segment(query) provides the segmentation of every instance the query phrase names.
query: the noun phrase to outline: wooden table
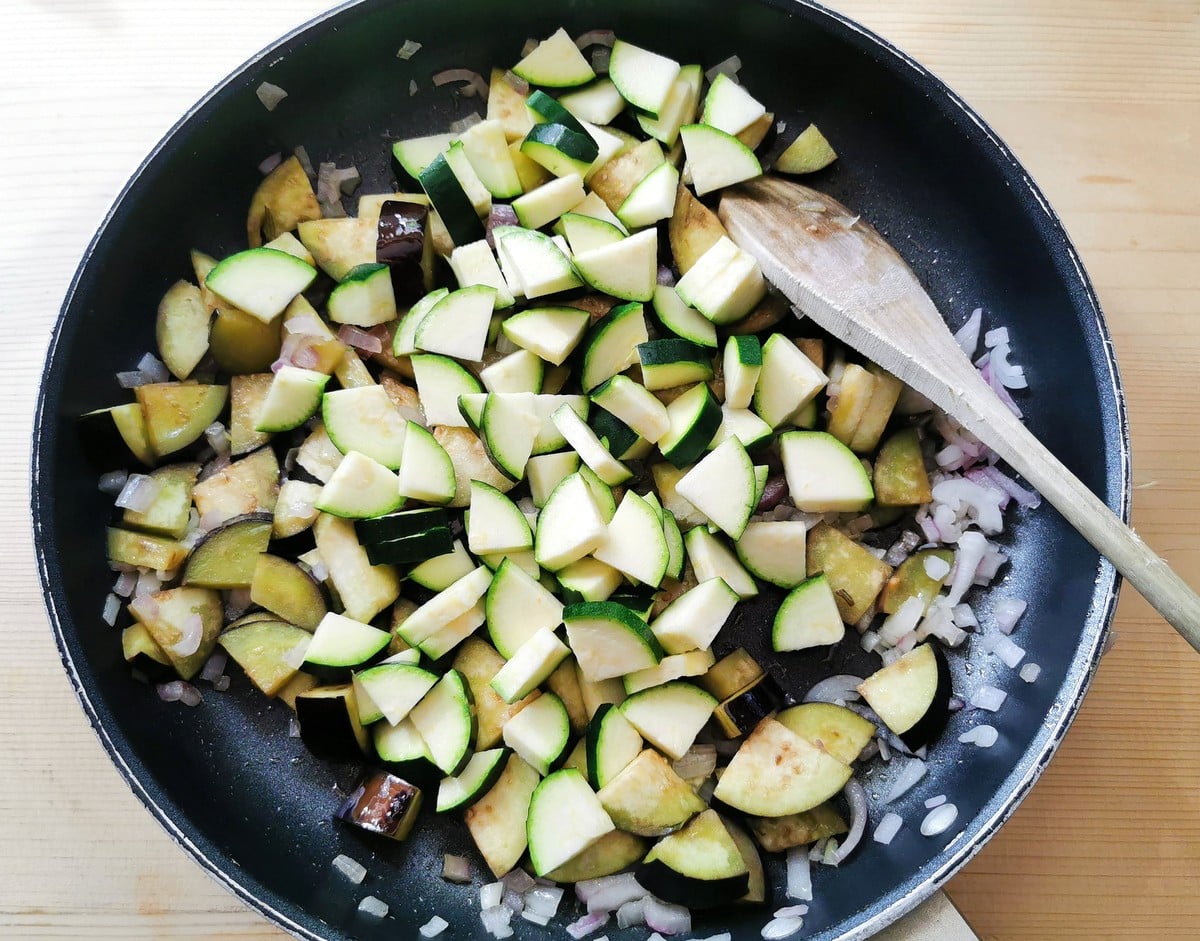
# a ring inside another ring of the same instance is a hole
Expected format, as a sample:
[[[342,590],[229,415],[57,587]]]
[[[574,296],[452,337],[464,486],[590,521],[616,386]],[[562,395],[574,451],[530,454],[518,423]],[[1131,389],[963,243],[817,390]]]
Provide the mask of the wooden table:
[[[322,0],[173,0],[8,0],[0,36],[0,291],[9,361],[0,402],[0,499],[7,536],[0,564],[0,845],[0,937],[224,938],[279,937],[279,932],[216,886],[168,839],[125,788],[89,730],[60,666],[41,604],[28,529],[27,470],[30,420],[48,332],[76,261],[123,181],[173,120],[216,80],[277,35],[323,8]],[[1109,318],[1126,385],[1134,445],[1136,526],[1193,585],[1200,585],[1200,407],[1195,376],[1200,350],[1200,10],[1194,0],[835,0],[832,5],[882,33],[938,73],[980,110],[1039,180],[1083,254]],[[1200,916],[1200,660],[1130,591],[1118,608],[1116,643],[1072,732],[1048,773],[1008,826],[948,889],[983,939],[1195,938]]]

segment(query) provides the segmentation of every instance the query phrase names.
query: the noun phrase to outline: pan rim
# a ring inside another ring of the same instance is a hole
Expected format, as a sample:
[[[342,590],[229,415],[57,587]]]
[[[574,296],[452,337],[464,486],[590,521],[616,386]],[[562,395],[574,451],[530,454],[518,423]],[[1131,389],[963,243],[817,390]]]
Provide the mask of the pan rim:
[[[48,522],[53,517],[54,497],[39,485],[56,449],[54,418],[60,390],[52,382],[65,326],[91,260],[145,174],[184,129],[246,77],[255,65],[276,54],[281,47],[373,0],[348,0],[295,27],[243,62],[189,107],[145,156],[115,198],[80,259],[53,325],[42,374],[33,424],[30,471],[32,516],[36,559],[44,602],[62,663],[79,703],[106,753],[131,790],[173,841],[190,854],[208,875],[247,905],[296,937],[317,940],[323,938],[286,911],[304,911],[247,874],[242,877],[218,851],[211,856],[186,820],[178,823],[143,780],[141,765],[105,724],[106,707],[90,695],[76,664],[70,636],[76,631],[65,599],[55,586],[59,545]],[[930,105],[941,109],[1008,181],[1020,208],[1034,219],[1085,330],[1095,330],[1100,356],[1091,351],[1102,393],[1112,393],[1112,421],[1118,431],[1115,457],[1108,460],[1105,501],[1128,523],[1131,505],[1131,446],[1123,389],[1110,332],[1091,281],[1059,216],[1012,151],[979,114],[937,76],[899,48],[852,19],[811,0],[753,0],[791,15],[804,10],[817,25],[866,53],[875,55],[929,95]],[[1118,600],[1121,579],[1107,560],[1101,558],[1081,643],[1059,690],[1056,714],[1043,727],[998,791],[1004,799],[991,801],[942,853],[889,894],[874,900],[860,922],[838,937],[853,941],[869,937],[918,906],[973,858],[1016,810],[1046,768],[1072,724],[1094,676]],[[827,931],[815,939],[833,938]]]

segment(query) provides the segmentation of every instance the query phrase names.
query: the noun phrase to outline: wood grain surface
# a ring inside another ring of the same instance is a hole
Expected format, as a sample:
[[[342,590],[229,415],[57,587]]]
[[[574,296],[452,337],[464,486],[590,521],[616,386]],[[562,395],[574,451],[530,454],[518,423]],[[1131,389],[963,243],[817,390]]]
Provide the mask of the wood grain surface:
[[[9,352],[0,399],[0,512],[5,534],[0,579],[0,938],[277,938],[282,934],[210,881],[164,834],[126,789],[87,726],[61,669],[40,600],[28,522],[28,445],[36,388],[49,331],[76,262],[120,186],[157,139],[196,98],[243,59],[326,5],[315,0],[172,0],[7,0],[0,35],[0,300]],[[1200,585],[1200,404],[1195,377],[1200,348],[1200,3],[1140,0],[836,0],[831,5],[885,35],[949,82],[1010,144],[1049,196],[1083,255],[1109,319],[1125,384],[1134,438],[1135,527],[1193,585]],[[1133,592],[1125,591],[1118,612],[1116,642],[1071,733],[1048,772],[1009,824],[949,887],[950,896],[985,940],[1196,938],[1200,928],[1200,660]]]

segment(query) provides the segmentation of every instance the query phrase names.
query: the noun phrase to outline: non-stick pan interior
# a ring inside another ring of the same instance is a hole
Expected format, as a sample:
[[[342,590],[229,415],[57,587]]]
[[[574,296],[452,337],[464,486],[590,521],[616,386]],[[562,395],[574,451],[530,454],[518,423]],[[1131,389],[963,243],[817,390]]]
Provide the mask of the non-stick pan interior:
[[[153,346],[153,311],[166,285],[189,274],[188,253],[195,246],[218,256],[243,245],[245,209],[263,157],[304,144],[312,158],[359,166],[367,192],[393,187],[390,140],[438,130],[481,105],[430,84],[430,74],[447,67],[487,68],[516,61],[526,37],[601,27],[682,60],[710,66],[736,52],[743,81],[793,130],[814,120],[835,144],[841,159],[812,181],[872,221],[911,263],[952,325],[983,306],[987,326],[1007,325],[1032,390],[1019,399],[1030,426],[1088,485],[1122,510],[1126,492],[1126,438],[1111,352],[1089,286],[1057,221],[1003,145],[936,80],[880,41],[818,8],[798,4],[693,0],[492,3],[479,0],[360,3],[323,19],[262,54],[199,105],[158,148],[126,190],[85,259],[64,310],[47,367],[36,440],[34,513],[47,596],[66,660],[88,712],[118,766],[175,837],[241,896],[299,935],[336,938],[408,936],[436,912],[451,921],[454,937],[481,936],[476,892],[443,884],[438,876],[444,851],[474,855],[463,827],[428,813],[414,838],[400,845],[354,833],[330,820],[354,770],[315,761],[288,733],[288,710],[263,698],[239,675],[227,694],[208,693],[200,709],[161,703],[151,689],[131,681],[116,636],[98,617],[112,579],[104,560],[103,529],[110,510],[72,428],[74,415],[127,400],[112,376]],[[1015,636],[1043,672],[1033,685],[979,651],[952,656],[956,693],[965,699],[986,682],[1011,694],[999,715],[959,712],[930,754],[927,780],[888,809],[907,823],[889,848],[869,842],[839,870],[819,868],[805,937],[863,936],[918,902],[1009,814],[1064,732],[1090,673],[1114,600],[1114,573],[1052,510],[1020,512],[1007,538],[1013,559],[992,597],[1017,596],[1030,605]],[[777,660],[780,678],[797,690],[821,675],[874,669],[858,650]],[[756,938],[770,911],[741,908],[697,916],[697,936],[730,929],[738,939]],[[765,597],[726,631],[725,641],[765,655],[764,621],[777,597]],[[956,826],[938,838],[918,834],[925,798],[945,793],[961,811]],[[371,873],[361,889],[339,879],[329,865],[339,852],[360,860]],[[391,904],[393,918],[373,927],[352,913],[367,892]],[[986,720],[1001,732],[989,751],[956,742],[962,731]],[[288,99],[269,114],[253,94],[263,79],[287,89]],[[881,764],[866,777],[868,794],[881,799],[893,770]],[[408,37],[424,45],[409,62],[395,56]],[[547,931],[517,920],[517,937],[540,937]],[[772,869],[779,905],[783,871]]]

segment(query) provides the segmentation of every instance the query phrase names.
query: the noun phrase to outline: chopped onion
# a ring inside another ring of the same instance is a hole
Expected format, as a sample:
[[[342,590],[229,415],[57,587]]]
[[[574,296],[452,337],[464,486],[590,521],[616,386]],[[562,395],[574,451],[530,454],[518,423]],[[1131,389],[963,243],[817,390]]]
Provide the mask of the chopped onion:
[[[445,931],[449,924],[445,919],[435,915],[425,924],[418,929],[421,936],[425,938],[433,938]]]
[[[460,134],[477,124],[481,123],[482,118],[478,113],[472,112],[464,117],[450,123],[450,131],[454,134]]]
[[[924,613],[924,602],[921,598],[914,596],[906,599],[895,612],[887,616],[878,629],[881,640],[885,643],[891,645],[897,645],[902,638],[915,630]]]
[[[898,815],[892,812],[887,812],[876,827],[873,836],[873,840],[883,845],[889,845],[903,825],[903,819]]]
[[[645,923],[644,910],[644,899],[636,899],[625,902],[617,909],[617,917],[618,927],[622,929]]]
[[[884,555],[882,560],[887,564],[894,567],[899,565],[920,545],[921,537],[916,533],[906,529],[901,535],[888,549]]]
[[[139,361],[136,368],[149,378],[151,383],[160,383],[169,381],[171,377],[169,371],[163,362],[152,353],[146,352]]]
[[[811,867],[809,857],[804,847],[798,846],[788,850],[786,858],[786,886],[785,893],[788,898],[804,901],[811,901],[813,897],[811,878]]]
[[[199,613],[193,613],[183,620],[180,640],[168,648],[170,652],[182,657],[190,656],[198,650],[203,637],[203,622]]]
[[[432,76],[432,82],[436,88],[450,83],[457,82],[465,83],[465,87],[457,91],[465,97],[479,96],[483,101],[487,101],[489,92],[489,86],[479,73],[468,69],[460,68],[442,70]]]
[[[707,778],[715,772],[717,757],[715,745],[709,744],[698,744],[693,746],[682,757],[673,763],[672,768],[679,777],[685,780]]]
[[[520,54],[522,58],[527,56],[541,44],[535,37],[528,37],[522,47]]]
[[[928,799],[924,802],[925,809],[932,809],[942,805],[942,804],[946,803],[947,799],[945,795],[941,794],[942,795],[937,795]]]
[[[982,748],[991,748],[998,739],[998,732],[992,725],[984,724],[971,729],[959,736],[959,743],[974,744]]]
[[[214,690],[218,692],[224,692],[229,689],[231,681],[229,675],[222,675],[215,680],[212,685]]]
[[[1040,494],[1022,487],[1011,477],[1001,471],[993,465],[989,464],[981,467],[979,472],[994,483],[1021,506],[1025,508],[1037,508],[1041,503]]]
[[[841,674],[830,677],[818,682],[805,695],[803,702],[807,703],[811,702],[840,703],[857,701],[861,698],[856,688],[864,681],[862,677],[846,674]]]
[[[514,931],[509,927],[513,911],[504,907],[489,907],[481,910],[480,918],[485,929],[495,937],[499,939],[510,937]]]
[[[738,55],[733,55],[713,66],[705,72],[705,77],[708,82],[714,82],[718,75],[724,74],[736,82],[738,81],[738,73],[743,65]]]
[[[984,344],[986,349],[990,350],[998,346],[1008,344],[1010,340],[1008,329],[1007,327],[1000,327],[987,331],[984,335]]]
[[[128,472],[124,470],[118,470],[103,474],[99,479],[98,484],[98,489],[102,492],[109,495],[116,495],[121,493],[128,479]]]
[[[261,174],[265,176],[269,174],[282,163],[282,152],[276,152],[263,159],[259,164],[257,168]]]
[[[611,49],[604,47],[599,47],[593,50],[591,57],[592,70],[599,75],[605,74],[609,71],[611,56]]]
[[[964,324],[954,335],[955,340],[968,358],[973,358],[978,345],[982,320],[982,308],[976,308]]]
[[[667,936],[691,932],[691,914],[689,910],[682,906],[664,902],[652,896],[645,898],[644,909],[645,924],[654,931]]]
[[[761,931],[761,937],[767,941],[780,941],[800,931],[803,926],[803,919],[799,917],[790,917],[788,918],[776,918],[766,924]]]
[[[575,41],[577,48],[582,51],[593,45],[598,45],[611,48],[614,44],[615,40],[615,35],[613,31],[608,29],[595,29],[581,34]]]
[[[657,270],[656,283],[661,286],[673,286],[675,283],[675,277],[670,267],[664,265],[660,265]]]
[[[231,450],[230,436],[224,424],[220,422],[213,422],[205,431],[205,438],[216,455],[229,454]]]
[[[997,600],[992,611],[997,623],[997,627],[1006,635],[1011,633],[1027,607],[1027,603],[1021,599],[1003,598]]]
[[[904,763],[895,777],[889,790],[884,799],[884,803],[890,803],[898,799],[906,793],[925,776],[927,769],[925,762],[918,758],[912,758]]]
[[[306,149],[303,145],[299,145],[293,149],[293,155],[296,157],[305,173],[311,180],[315,175],[315,171]]]
[[[501,880],[506,886],[510,890],[520,895],[533,888],[536,884],[535,880],[524,869],[516,868],[507,873]]]
[[[178,700],[188,707],[194,707],[198,705],[202,702],[203,698],[199,690],[190,684],[185,682],[180,682]]]
[[[136,371],[119,371],[115,374],[120,388],[131,389],[139,387],[143,385],[150,384],[153,380],[148,378],[143,372],[134,370]]]
[[[415,96],[418,92],[419,88],[417,82],[414,80],[410,80],[409,87],[409,93],[411,97]]]
[[[939,835],[949,829],[957,819],[958,813],[957,807],[952,803],[945,803],[931,810],[922,821],[920,829],[923,836],[930,837]]]
[[[383,346],[379,337],[351,325],[343,325],[338,331],[338,339],[343,343],[370,354],[382,353]]]
[[[610,917],[609,913],[588,913],[566,926],[567,933],[577,941],[582,938],[597,931],[609,921]]]
[[[253,603],[250,590],[246,588],[230,589],[226,594],[224,609],[227,621],[235,620],[247,611]]]
[[[937,637],[950,647],[959,647],[966,639],[968,634],[953,623],[949,608],[943,603],[933,603],[916,632],[917,639],[923,639],[929,636]]]
[[[851,820],[849,832],[833,854],[831,864],[836,866],[843,862],[858,845],[864,833],[868,816],[867,797],[862,785],[852,777],[844,787],[843,792],[851,809]]]
[[[1036,681],[1040,675],[1041,671],[1040,665],[1033,663],[1027,663],[1021,669],[1019,673],[1020,678],[1027,683],[1032,683]]]
[[[117,507],[130,510],[137,513],[143,513],[148,510],[158,496],[161,489],[161,482],[147,475],[133,474],[128,477],[126,482],[114,502]]]
[[[358,906],[358,912],[366,917],[378,920],[384,919],[387,915],[389,910],[389,906],[374,896],[368,895],[361,900]]]
[[[935,504],[943,504],[955,511],[956,515],[963,515],[976,523],[983,532],[992,534],[1000,532],[1003,527],[999,501],[995,491],[967,478],[952,477],[944,479],[933,485],[933,496]]]
[[[809,906],[804,904],[800,904],[784,907],[779,909],[774,912],[774,918],[797,917],[808,914]]]
[[[472,879],[470,862],[466,857],[444,853],[443,863],[442,878],[447,881],[459,883],[469,883]]]
[[[120,598],[116,594],[110,593],[106,596],[102,611],[102,618],[110,627],[115,626],[117,618],[120,612],[121,602]]]
[[[972,706],[996,713],[1001,707],[1007,697],[1007,693],[993,686],[985,684],[973,693],[969,701]]]
[[[732,935],[728,932],[724,932],[705,939],[696,939],[696,941],[732,941]]]
[[[136,571],[122,571],[114,584],[112,590],[113,594],[123,598],[129,598],[132,594],[136,586],[138,577]]]
[[[528,94],[530,86],[528,82],[510,70],[506,70],[502,79],[513,89],[522,95]]]
[[[403,60],[409,60],[421,49],[423,44],[407,38],[403,44],[397,52],[396,57]]]
[[[556,914],[565,890],[557,887],[548,887],[538,885],[524,894],[524,911],[540,915],[552,917]]]
[[[944,579],[949,573],[951,569],[950,563],[940,557],[933,555],[925,556],[924,563],[924,568],[925,572],[931,579],[938,580]]]
[[[176,702],[180,700],[182,696],[183,681],[175,680],[165,683],[161,683],[156,686],[156,691],[160,699],[164,702]]]
[[[204,665],[199,676],[201,680],[212,683],[222,675],[227,664],[228,657],[226,653],[223,649],[217,648],[207,660]]]
[[[982,646],[991,654],[996,656],[1011,669],[1015,669],[1025,656],[1026,651],[1015,643],[1004,633],[982,635],[980,639]]]
[[[283,88],[274,84],[267,82],[262,82],[256,90],[256,95],[265,108],[269,111],[273,111],[275,108],[288,94]]]
[[[1019,390],[1028,388],[1028,383],[1022,366],[1008,362],[1008,357],[1011,353],[1011,347],[1006,343],[997,346],[992,350],[988,365],[994,378],[1006,388]]]
[[[288,738],[299,738],[301,733],[299,722],[294,715],[289,717]]]
[[[865,630],[860,639],[860,645],[863,650],[868,653],[873,652],[882,643],[878,633],[872,630]]]
[[[540,915],[531,911],[523,910],[520,914],[523,919],[541,926],[545,926],[549,924],[551,916]]]
[[[980,368],[980,374],[990,386],[997,396],[1016,417],[1021,418],[1024,414],[1011,396],[1007,388],[1000,378],[998,374],[989,363]]]
[[[484,910],[501,905],[505,887],[501,881],[484,885],[480,890],[480,909]]]
[[[291,648],[282,655],[283,661],[288,665],[298,670],[302,666],[311,638],[306,638],[299,641]]]
[[[629,901],[644,898],[649,894],[637,881],[631,872],[578,882],[575,887],[577,897],[586,905],[589,912],[617,910],[622,905]]]
[[[891,749],[884,737],[876,737],[874,741],[879,752],[881,759],[885,762],[891,761]]]
[[[961,603],[951,607],[951,614],[956,624],[962,628],[976,628],[980,625],[970,604]]]
[[[143,596],[153,595],[161,589],[161,582],[155,573],[148,570],[143,570],[139,572],[137,585],[134,591],[134,597],[139,598]],[[150,605],[150,611],[156,610],[157,605]]]
[[[958,604],[967,590],[974,581],[975,573],[986,552],[988,544],[986,539],[982,534],[975,532],[966,532],[958,539],[954,574],[947,598],[947,604],[952,606]]]

